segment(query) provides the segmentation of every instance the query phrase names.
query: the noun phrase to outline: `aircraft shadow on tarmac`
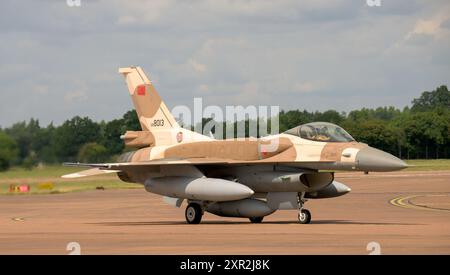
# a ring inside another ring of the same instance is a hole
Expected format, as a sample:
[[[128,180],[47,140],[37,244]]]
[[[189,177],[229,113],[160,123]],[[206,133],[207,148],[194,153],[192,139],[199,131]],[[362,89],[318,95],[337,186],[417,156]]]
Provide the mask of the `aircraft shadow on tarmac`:
[[[109,222],[87,223],[91,225],[112,226],[146,226],[169,225],[189,225],[184,221],[163,221],[141,222],[123,222],[120,221],[116,222]],[[371,222],[352,221],[344,220],[317,220],[310,223],[312,224],[322,224],[324,225],[331,224],[363,225],[423,225],[425,224],[402,223],[393,223]],[[202,221],[201,225],[223,225],[246,224],[251,224],[250,222],[246,221],[239,222],[235,221]],[[298,222],[294,221],[267,221],[260,224],[298,224]]]

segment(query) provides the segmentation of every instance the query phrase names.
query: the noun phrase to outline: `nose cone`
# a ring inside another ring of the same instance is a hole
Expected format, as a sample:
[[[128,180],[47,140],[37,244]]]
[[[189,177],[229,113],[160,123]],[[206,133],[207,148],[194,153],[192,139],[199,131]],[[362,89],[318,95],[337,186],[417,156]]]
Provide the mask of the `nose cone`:
[[[400,159],[390,154],[380,150],[371,147],[367,147],[362,149],[357,153],[356,158],[356,165],[358,170],[367,171],[394,171],[403,169],[409,166]]]

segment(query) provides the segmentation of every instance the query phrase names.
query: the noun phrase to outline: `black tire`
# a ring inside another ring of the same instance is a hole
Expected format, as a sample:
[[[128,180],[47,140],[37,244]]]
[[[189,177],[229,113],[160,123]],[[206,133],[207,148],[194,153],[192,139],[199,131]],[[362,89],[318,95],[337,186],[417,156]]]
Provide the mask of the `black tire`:
[[[188,224],[198,224],[200,223],[202,218],[203,212],[199,204],[195,203],[190,203],[186,208],[185,213],[185,217]]]
[[[309,224],[311,221],[311,213],[307,209],[303,209],[302,208],[301,213],[298,214],[298,219],[300,224]]]
[[[260,223],[262,222],[264,217],[250,217],[249,219],[251,223]]]

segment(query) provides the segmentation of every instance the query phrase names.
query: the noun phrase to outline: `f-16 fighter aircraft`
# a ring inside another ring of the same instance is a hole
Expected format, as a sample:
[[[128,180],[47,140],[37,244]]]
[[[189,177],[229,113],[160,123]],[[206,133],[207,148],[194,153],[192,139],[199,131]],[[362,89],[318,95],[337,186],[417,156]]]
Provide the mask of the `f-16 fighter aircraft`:
[[[143,131],[128,131],[121,137],[127,147],[133,147],[137,150],[124,153],[117,163],[99,163],[93,164],[65,163],[69,165],[91,167],[87,170],[63,176],[65,178],[73,178],[97,175],[107,173],[116,173],[122,181],[143,184],[147,191],[164,196],[167,203],[180,207],[185,199],[187,203],[185,214],[187,223],[196,225],[200,222],[205,211],[219,216],[248,218],[252,223],[261,223],[264,217],[280,209],[298,209],[298,222],[304,225],[311,222],[311,213],[303,207],[308,199],[334,198],[352,191],[348,186],[334,180],[334,171],[393,171],[408,167],[403,161],[387,153],[356,141],[344,129],[331,123],[319,122],[304,124],[277,135],[251,139],[246,138],[218,140],[180,127],[154,88],[151,82],[140,67],[119,68],[120,73],[124,76]]]

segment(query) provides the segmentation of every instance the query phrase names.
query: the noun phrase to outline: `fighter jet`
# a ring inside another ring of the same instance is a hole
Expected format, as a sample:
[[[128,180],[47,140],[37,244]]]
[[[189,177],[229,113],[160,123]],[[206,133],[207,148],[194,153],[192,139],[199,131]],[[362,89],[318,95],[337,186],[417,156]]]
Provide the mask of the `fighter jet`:
[[[403,161],[392,155],[358,142],[342,128],[331,123],[317,122],[301,125],[280,134],[251,139],[247,138],[217,140],[211,137],[180,127],[146,75],[140,67],[119,68],[120,73],[124,76],[143,131],[128,131],[121,136],[126,146],[136,149],[120,156],[117,163],[65,163],[65,165],[87,167],[91,169],[62,176],[66,178],[75,178],[115,172],[122,181],[142,184],[146,191],[164,196],[166,202],[179,208],[186,200],[185,220],[190,224],[199,224],[205,211],[219,216],[248,218],[252,223],[261,223],[264,217],[282,209],[298,209],[298,220],[300,224],[311,223],[311,214],[304,206],[308,199],[321,199],[341,196],[350,192],[350,188],[334,179],[334,171],[375,171],[379,172],[399,170],[408,167]]]

